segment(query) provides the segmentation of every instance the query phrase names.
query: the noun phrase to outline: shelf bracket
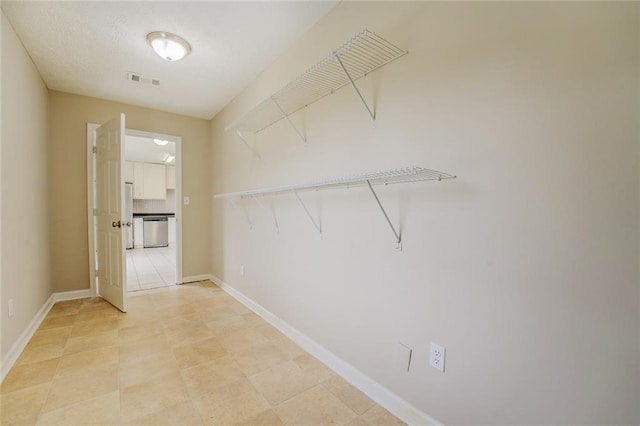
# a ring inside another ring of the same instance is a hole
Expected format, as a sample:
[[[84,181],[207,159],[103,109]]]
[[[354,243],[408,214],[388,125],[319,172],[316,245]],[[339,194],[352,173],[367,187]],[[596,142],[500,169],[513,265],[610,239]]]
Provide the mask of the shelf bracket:
[[[402,247],[401,234],[398,233],[393,225],[386,212],[375,191],[369,180],[365,180],[369,188],[385,218],[394,235],[396,239],[396,249],[402,251]]]
[[[315,220],[309,211],[307,207],[299,195],[298,192],[294,189],[292,191],[304,209],[307,214],[307,215],[313,224],[316,229],[320,234],[322,237],[322,232],[321,227]]]
[[[253,155],[259,159],[261,158],[257,151],[251,146],[241,133],[240,130],[236,130],[236,133],[237,135],[242,141],[245,145],[253,154]]]
[[[336,53],[335,56],[336,59],[350,83],[364,105],[372,119],[375,125],[375,113],[371,109],[367,103],[359,90],[355,84],[354,80],[351,77],[340,58],[339,54]]]
[[[278,103],[274,97],[271,97],[271,99],[278,109],[282,114],[283,118],[286,119],[289,124],[298,135],[304,143],[307,143],[306,137],[303,134],[294,124],[286,113]]]
[[[252,197],[259,207],[263,209],[267,212],[272,214],[274,221],[275,227],[278,234],[279,232],[279,225],[277,219],[277,218],[274,212],[269,210],[264,204],[259,201],[257,197],[253,194],[251,194]]]
[[[238,205],[232,197],[230,200],[233,206],[239,210],[241,210],[244,214],[247,224],[249,227],[249,229],[252,229],[253,225],[246,209],[243,205]]]

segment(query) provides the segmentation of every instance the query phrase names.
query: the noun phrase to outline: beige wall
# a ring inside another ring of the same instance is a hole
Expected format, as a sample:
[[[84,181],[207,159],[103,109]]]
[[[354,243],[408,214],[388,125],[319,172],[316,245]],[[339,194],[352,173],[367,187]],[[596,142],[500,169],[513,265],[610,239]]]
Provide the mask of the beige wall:
[[[47,174],[47,88],[4,14],[1,12],[1,54],[2,68],[1,85],[2,89],[1,172],[1,301],[1,356],[3,360],[7,354],[52,292],[50,273]],[[10,319],[5,309],[9,299],[13,299],[15,314]]]
[[[212,185],[215,193],[296,183],[365,171],[416,165],[456,174],[457,180],[380,188],[379,194],[394,223],[401,223],[405,250],[396,252],[391,234],[366,188],[304,194],[312,212],[321,218],[324,235],[322,241],[294,198],[284,195],[264,200],[277,214],[281,232],[276,233],[271,217],[250,201],[245,205],[255,224],[250,231],[241,212],[222,201],[213,201],[212,267],[213,273],[426,413],[448,424],[561,423],[640,423],[639,226],[638,30],[638,3],[510,3],[342,2],[325,19],[268,69],[212,121]],[[263,158],[258,160],[224,127],[365,26],[408,50],[409,54],[357,82],[367,100],[375,99],[378,118],[375,128],[353,91],[344,88],[292,117],[306,132],[310,144],[305,146],[283,121],[252,138]],[[447,347],[447,371],[443,374],[427,366],[430,340]],[[414,348],[411,372],[403,372],[392,360],[398,340]]]
[[[183,196],[190,196],[190,206],[183,206],[183,276],[190,276],[209,273],[210,243],[208,237],[210,221],[209,121],[103,100],[54,91],[49,91],[50,117],[49,192],[51,194],[50,209],[52,272],[54,291],[68,291],[89,288],[88,246],[87,237],[87,204],[86,123],[104,123],[121,112],[126,113],[126,127],[132,129],[182,136],[183,172]]]

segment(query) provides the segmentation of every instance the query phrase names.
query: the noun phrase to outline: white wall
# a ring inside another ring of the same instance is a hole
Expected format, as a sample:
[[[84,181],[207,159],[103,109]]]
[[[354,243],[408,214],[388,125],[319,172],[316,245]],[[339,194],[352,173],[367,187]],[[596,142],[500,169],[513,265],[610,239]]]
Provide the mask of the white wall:
[[[639,5],[635,3],[508,3],[343,2],[212,120],[212,180],[215,193],[288,184],[413,164],[459,175],[457,180],[380,188],[380,194],[394,222],[401,224],[405,250],[396,252],[391,234],[366,188],[305,194],[313,213],[321,217],[324,236],[321,241],[299,204],[290,195],[264,199],[275,208],[281,230],[277,235],[271,218],[253,203],[246,204],[255,226],[249,231],[240,212],[224,201],[213,201],[212,268],[213,273],[428,414],[448,424],[491,423],[640,423],[639,208]],[[309,145],[302,144],[284,121],[252,138],[263,158],[258,160],[224,127],[365,26],[408,50],[409,54],[357,82],[367,99],[375,99],[378,119],[374,128],[354,92],[344,88],[291,118],[306,130]],[[430,340],[447,347],[447,371],[443,374],[427,367]],[[398,340],[414,348],[412,371],[404,373],[391,361]]]
[[[1,246],[1,304],[2,308],[1,325],[1,355],[3,359],[11,347],[52,293],[50,277],[47,172],[47,89],[35,67],[8,21],[2,12],[1,21],[2,98],[1,131],[2,144],[1,173]],[[9,319],[6,310],[8,299],[13,299],[15,314]]]

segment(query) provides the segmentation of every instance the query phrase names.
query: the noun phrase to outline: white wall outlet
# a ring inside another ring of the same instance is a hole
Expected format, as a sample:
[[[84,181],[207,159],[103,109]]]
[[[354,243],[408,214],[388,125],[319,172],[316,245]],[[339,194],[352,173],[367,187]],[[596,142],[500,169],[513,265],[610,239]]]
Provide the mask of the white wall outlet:
[[[184,198],[183,196],[183,204],[185,205],[189,205],[190,203],[190,198],[189,196],[185,196]]]
[[[7,312],[8,310],[8,317],[12,317],[14,314],[14,308],[13,299],[9,299],[7,303],[8,307]]]
[[[241,265],[240,268],[240,272],[241,276],[244,276],[245,274],[245,269],[244,265]]]
[[[430,366],[444,373],[446,353],[446,349],[442,346],[435,343],[431,342],[430,347],[430,360],[429,362]]]
[[[411,348],[399,341],[395,351],[395,365],[400,369],[405,372],[409,372],[411,364],[412,350]]]

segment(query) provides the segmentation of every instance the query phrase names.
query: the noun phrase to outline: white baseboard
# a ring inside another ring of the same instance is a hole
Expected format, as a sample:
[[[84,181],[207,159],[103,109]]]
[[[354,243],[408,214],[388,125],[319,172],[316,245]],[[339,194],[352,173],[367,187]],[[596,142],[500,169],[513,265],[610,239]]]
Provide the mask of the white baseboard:
[[[53,293],[52,295],[54,298],[54,303],[56,302],[72,300],[87,298],[91,297],[91,289],[84,289],[82,290],[71,291],[65,292]]]
[[[182,278],[181,283],[187,283],[200,281],[207,280],[211,279],[211,275],[207,274],[202,274],[204,275],[199,275],[184,277]]]
[[[2,360],[1,364],[0,379],[0,383],[3,381],[41,324],[44,320],[51,309],[56,302],[90,297],[90,289],[81,290],[65,292],[53,293],[51,295],[34,316],[30,323],[10,349]]]
[[[207,278],[272,325],[351,384],[360,390],[373,400],[403,421],[411,425],[441,425],[442,423],[421,411],[400,397],[372,379],[307,336],[284,321],[227,283],[211,274]]]
[[[11,369],[26,346],[35,333],[38,328],[43,321],[55,302],[54,299],[54,294],[52,294],[38,311],[29,324],[17,340],[12,346],[2,361],[1,378],[3,380]]]

